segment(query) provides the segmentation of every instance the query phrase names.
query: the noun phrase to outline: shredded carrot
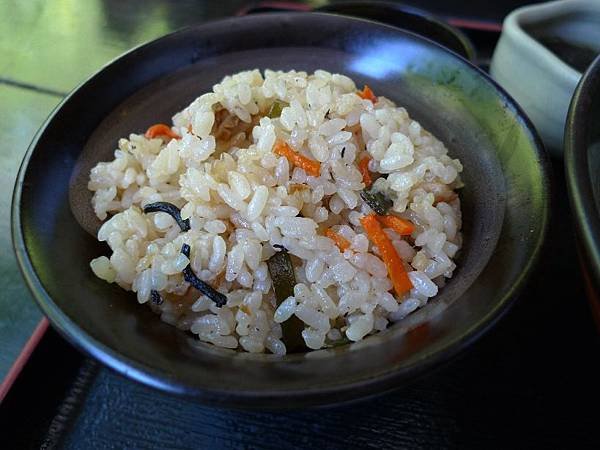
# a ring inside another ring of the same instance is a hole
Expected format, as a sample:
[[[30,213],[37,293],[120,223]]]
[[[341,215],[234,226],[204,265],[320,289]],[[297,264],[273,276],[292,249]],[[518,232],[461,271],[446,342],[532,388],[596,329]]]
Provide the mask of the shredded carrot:
[[[377,216],[377,218],[383,226],[392,229],[402,236],[403,235],[411,235],[415,228],[413,223],[405,219],[396,216],[390,215],[385,215],[383,216]]]
[[[320,163],[305,157],[293,150],[293,148],[283,141],[277,141],[274,147],[274,153],[278,155],[283,156],[292,164],[301,168],[304,169],[307,174],[315,177],[320,175]]]
[[[333,240],[340,250],[341,251],[343,252],[349,248],[350,248],[350,242],[338,233],[337,233],[329,227],[325,232],[325,236]]]
[[[374,104],[377,100],[377,97],[375,96],[373,92],[368,85],[364,85],[363,91],[359,91],[358,90],[357,95],[363,99],[369,100],[373,102]]]
[[[450,192],[452,193],[447,193],[436,195],[434,199],[434,205],[441,202],[445,202],[447,203],[452,201],[459,197],[458,196],[455,192]]]
[[[371,159],[370,157],[366,156],[359,161],[358,164],[359,171],[361,172],[363,180],[366,188],[370,187],[373,181],[368,168],[369,163]]]
[[[403,263],[392,243],[383,230],[380,223],[375,215],[367,215],[360,219],[362,225],[370,241],[378,247],[380,255],[387,268],[391,280],[397,295],[401,296],[410,290],[413,286],[404,267]]]
[[[147,129],[146,134],[145,132],[145,137],[150,139],[162,136],[164,136],[175,139],[180,139],[180,137],[177,133],[173,132],[169,126],[164,124],[155,124]]]

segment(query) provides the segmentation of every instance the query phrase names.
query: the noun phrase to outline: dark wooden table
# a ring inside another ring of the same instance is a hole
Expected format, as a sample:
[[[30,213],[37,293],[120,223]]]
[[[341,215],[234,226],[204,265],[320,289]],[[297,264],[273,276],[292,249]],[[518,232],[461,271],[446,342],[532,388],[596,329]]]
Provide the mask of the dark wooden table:
[[[332,409],[283,412],[217,410],[184,399],[171,397],[125,379],[84,357],[52,331],[48,331],[0,408],[1,448],[202,448],[330,448],[361,447],[460,448],[600,448],[600,437],[595,434],[598,414],[592,413],[600,402],[599,338],[594,328],[584,294],[578,263],[561,162],[554,161],[554,208],[549,240],[539,268],[510,314],[460,358],[401,391],[361,403]],[[0,1],[0,179],[4,186],[0,193],[0,380],[5,376],[42,317],[20,279],[10,247],[9,208],[12,185],[21,158],[39,125],[67,92],[122,51],[181,27],[233,13],[248,5],[243,1],[216,2],[151,0],[29,1],[18,2]],[[521,1],[496,2],[475,12],[469,3],[431,1],[418,3],[444,15],[497,20]],[[311,7],[325,3],[311,0]]]

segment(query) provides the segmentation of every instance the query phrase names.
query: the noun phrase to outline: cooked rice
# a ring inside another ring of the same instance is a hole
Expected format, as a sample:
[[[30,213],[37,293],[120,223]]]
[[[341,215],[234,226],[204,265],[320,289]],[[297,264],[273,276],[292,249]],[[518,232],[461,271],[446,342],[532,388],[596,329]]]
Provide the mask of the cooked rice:
[[[318,349],[346,341],[358,341],[415,311],[437,294],[456,267],[453,259],[462,245],[460,201],[454,190],[460,187],[461,163],[447,155],[446,146],[409,117],[407,111],[380,95],[374,103],[359,96],[354,82],[348,77],[319,70],[310,75],[304,72],[283,72],[251,70],[228,76],[173,117],[172,129],[181,139],[149,139],[136,133],[119,140],[114,160],[100,163],[92,169],[88,188],[94,192],[92,204],[99,219],[107,220],[98,232],[98,240],[107,242],[113,252],[109,259],[103,255],[90,263],[95,275],[136,293],[138,303],[148,303],[162,320],[217,346],[285,355],[281,324],[295,315],[306,324],[301,336],[309,349]],[[363,156],[371,156],[370,171],[389,175],[377,179],[372,187],[393,200],[393,214],[411,221],[416,227],[411,236],[403,238],[391,229],[385,230],[409,272],[413,289],[401,298],[396,298],[384,263],[362,229],[360,217],[373,212],[359,195],[365,187],[357,163]],[[283,245],[294,258],[296,281],[294,295],[277,305],[266,261],[279,249]],[[272,151],[276,140],[281,140],[306,157],[320,162],[320,176],[313,177]],[[189,264],[199,278],[228,296],[226,305],[220,308],[185,281],[181,271]],[[183,233],[173,218],[164,212],[143,214],[143,206],[160,200],[180,207],[182,219],[189,219],[191,229]],[[323,232],[330,227],[352,244],[343,254]],[[275,100],[286,104],[278,118],[266,117]],[[160,305],[150,301],[152,290],[159,291],[164,300]],[[180,252],[184,242],[192,248],[190,260]]]

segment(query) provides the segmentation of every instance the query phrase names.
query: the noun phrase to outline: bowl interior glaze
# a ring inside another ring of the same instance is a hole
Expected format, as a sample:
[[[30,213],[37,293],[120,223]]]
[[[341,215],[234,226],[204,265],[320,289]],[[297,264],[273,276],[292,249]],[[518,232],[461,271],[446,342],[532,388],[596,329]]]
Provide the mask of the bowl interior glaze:
[[[38,303],[53,324],[68,340],[119,372],[150,385],[173,392],[189,395],[212,404],[258,407],[285,407],[336,403],[393,389],[451,357],[486,330],[506,309],[528,275],[540,249],[548,220],[548,185],[546,157],[532,127],[512,100],[482,72],[442,47],[410,33],[368,21],[325,14],[262,14],[206,24],[182,30],[131,51],[88,80],[61,104],[38,133],[25,158],[16,185],[13,206],[13,235],[19,264]],[[462,198],[465,242],[455,275],[431,304],[385,331],[353,345],[278,358],[271,355],[255,355],[214,348],[160,321],[147,307],[138,305],[133,295],[93,277],[88,261],[109,251],[85,231],[79,220],[90,230],[98,224],[88,223],[90,194],[85,189],[90,166],[111,157],[119,137],[144,130],[152,123],[169,120],[172,115],[227,74],[253,68],[312,70],[319,68],[346,74],[407,108],[411,115],[446,143],[452,156],[460,158],[464,165]]]

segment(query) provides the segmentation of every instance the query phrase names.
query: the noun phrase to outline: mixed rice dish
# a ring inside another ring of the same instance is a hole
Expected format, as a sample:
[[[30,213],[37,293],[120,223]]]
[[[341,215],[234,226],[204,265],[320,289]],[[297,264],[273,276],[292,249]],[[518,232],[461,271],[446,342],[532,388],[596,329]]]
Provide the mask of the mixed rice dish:
[[[136,293],[138,302],[148,304],[164,321],[217,346],[251,352],[270,352],[278,355],[358,341],[399,321],[434,297],[456,268],[454,260],[462,245],[460,200],[455,190],[461,187],[461,162],[448,156],[446,146],[409,117],[407,111],[365,86],[360,91],[349,77],[318,70],[313,73],[250,70],[226,77],[209,92],[202,95],[172,118],[172,125],[155,124],[144,133],[120,139],[112,161],[98,163],[91,171],[88,187],[93,193],[92,206],[103,223],[96,238],[107,243],[113,254],[94,259],[90,266],[97,277]]]

